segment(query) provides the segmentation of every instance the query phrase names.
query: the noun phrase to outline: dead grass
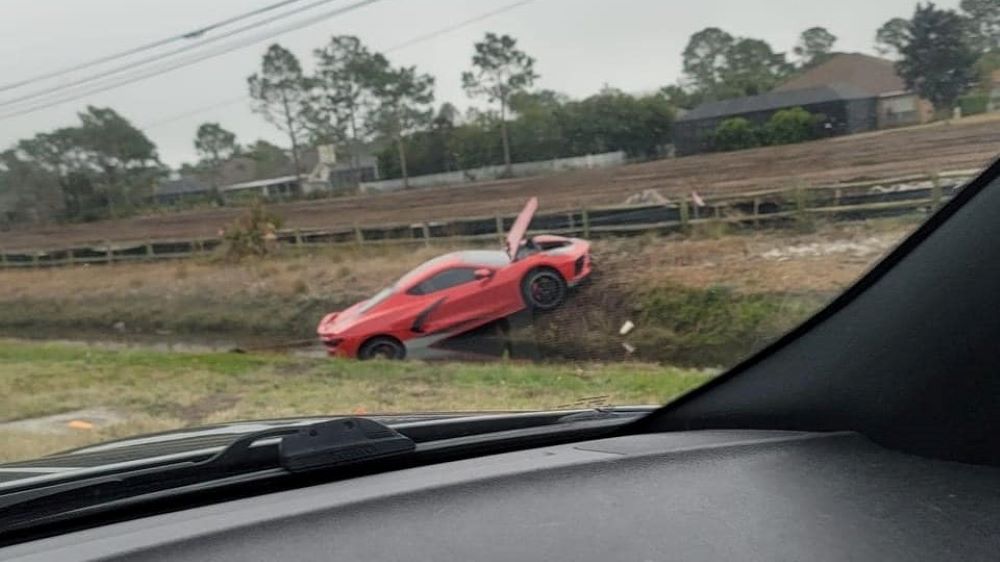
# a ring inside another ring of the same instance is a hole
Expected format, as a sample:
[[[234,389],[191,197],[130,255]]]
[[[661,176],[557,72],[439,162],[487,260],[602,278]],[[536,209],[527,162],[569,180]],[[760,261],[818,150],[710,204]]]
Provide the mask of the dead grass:
[[[724,286],[742,293],[827,293],[840,291],[853,281],[919,224],[919,217],[911,219],[819,225],[815,232],[807,234],[779,231],[753,232],[723,236],[650,238],[644,237],[604,241],[596,245],[602,268],[613,276],[615,285],[625,287],[651,287],[667,282],[693,288]],[[813,250],[796,252],[797,249]]]
[[[262,295],[286,297],[304,293],[315,294],[339,293],[352,298],[365,295],[423,261],[455,247],[436,245],[431,248],[373,248],[362,251],[352,248],[329,248],[301,254],[289,251],[272,258],[250,259],[237,263],[208,260],[191,260],[179,263],[165,262],[120,264],[108,266],[86,266],[39,270],[24,269],[0,271],[0,301],[29,297],[43,299],[102,298],[133,294],[159,295],[166,299],[193,294],[255,297]]]
[[[364,298],[426,259],[463,246],[436,245],[432,247],[330,248],[303,254],[288,252],[272,258],[251,260],[236,264],[199,260],[176,263],[143,263],[40,270],[5,270],[0,273],[0,302],[23,298],[44,299],[86,299],[119,298],[124,295],[160,296],[168,300],[190,294],[236,301],[241,298],[319,296],[348,301]],[[686,238],[648,236],[597,241],[594,250],[601,258],[611,257],[617,270],[604,272],[626,283],[668,280],[697,288],[708,283],[724,283],[747,291],[838,290],[857,275],[879,255],[852,256],[831,254],[815,259],[766,260],[760,256],[772,249],[805,244],[865,240],[878,236],[892,244],[914,228],[916,222],[895,220],[821,226],[814,234],[801,234],[777,231]]]

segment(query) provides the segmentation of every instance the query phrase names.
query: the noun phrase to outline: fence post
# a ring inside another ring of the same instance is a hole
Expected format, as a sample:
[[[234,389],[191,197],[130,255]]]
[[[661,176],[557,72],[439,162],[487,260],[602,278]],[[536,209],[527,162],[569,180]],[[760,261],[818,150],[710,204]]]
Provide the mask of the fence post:
[[[359,247],[364,245],[365,239],[364,241],[364,236],[363,232],[359,226],[355,226],[354,229],[355,239],[356,243]]]
[[[495,219],[496,232],[499,240],[502,245],[504,238],[503,218],[500,214],[496,214]]]
[[[759,197],[755,197],[753,200],[752,212],[754,229],[759,227],[759,216],[760,204],[761,202]]]
[[[296,229],[294,233],[295,244],[297,248],[301,247],[303,243],[303,237],[302,239],[301,229]]]
[[[67,265],[71,266],[71,267],[75,265],[75,257],[73,248],[71,248],[67,250],[67,257],[66,259]]]
[[[147,240],[145,247],[145,260],[152,260],[154,257],[154,253],[152,240]]]
[[[430,228],[428,223],[424,222],[422,225],[422,230],[425,246],[430,246],[430,236],[431,238]]]
[[[105,256],[108,264],[113,264],[114,261],[113,252],[110,240],[105,240],[106,248]]]
[[[686,231],[688,227],[690,218],[690,209],[688,205],[687,197],[682,197],[678,205],[679,213],[679,218],[681,226],[682,231]]]
[[[31,255],[32,263],[32,267],[36,269],[39,265],[39,255],[38,251],[33,251]]]
[[[792,189],[790,194],[793,200],[794,206],[794,212],[796,227],[803,231],[811,230],[812,226],[807,211],[807,205],[806,192],[802,184],[799,183]]]
[[[932,185],[931,190],[932,210],[936,210],[940,208],[942,196],[942,188],[939,174],[935,173],[931,173],[931,181]]]
[[[588,210],[585,207],[581,212],[581,217],[583,232],[583,236],[586,240],[590,238],[590,219]]]
[[[834,190],[834,204],[835,208],[840,206],[840,202],[842,195],[842,191],[839,187]]]

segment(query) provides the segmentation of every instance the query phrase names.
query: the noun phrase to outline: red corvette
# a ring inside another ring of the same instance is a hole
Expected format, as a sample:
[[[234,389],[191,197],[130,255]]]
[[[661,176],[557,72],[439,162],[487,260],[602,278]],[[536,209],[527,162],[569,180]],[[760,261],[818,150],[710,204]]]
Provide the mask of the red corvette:
[[[342,357],[403,359],[410,352],[429,348],[450,338],[466,333],[524,310],[547,311],[557,308],[565,301],[569,289],[587,278],[591,271],[590,244],[584,240],[543,234],[525,240],[525,234],[538,205],[537,199],[532,198],[513,224],[507,238],[505,251],[470,250],[445,254],[424,263],[372,297],[341,311],[328,314],[320,322],[317,331],[330,356]]]

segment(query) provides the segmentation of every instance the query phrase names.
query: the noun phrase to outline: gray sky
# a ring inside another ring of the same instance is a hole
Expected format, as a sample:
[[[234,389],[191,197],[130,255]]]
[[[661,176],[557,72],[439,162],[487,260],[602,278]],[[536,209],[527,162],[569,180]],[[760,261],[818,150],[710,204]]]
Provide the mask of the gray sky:
[[[606,83],[630,92],[652,91],[681,77],[681,52],[691,34],[707,26],[718,26],[736,35],[764,38],[778,51],[790,51],[802,29],[821,24],[839,37],[836,49],[871,53],[875,31],[887,18],[911,15],[915,0],[682,0],[535,0],[527,5],[390,54],[396,64],[416,65],[437,78],[437,102],[450,101],[463,108],[471,103],[460,88],[460,72],[468,68],[473,44],[487,31],[512,34],[537,61],[538,87],[554,89],[578,98],[594,93]],[[250,111],[247,101],[216,106],[246,93],[246,77],[257,69],[261,54],[275,40],[297,53],[307,70],[312,67],[311,51],[335,34],[356,34],[373,49],[385,48],[509,4],[515,0],[382,0],[359,10],[169,73],[30,114],[0,121],[0,148],[38,132],[76,123],[75,112],[88,104],[113,107],[144,129],[158,146],[162,160],[171,165],[195,158],[192,138],[199,123],[212,120],[237,133],[240,143],[264,138],[287,145],[277,131]],[[0,83],[4,84],[75,64],[175,34],[274,2],[269,0],[0,0]],[[0,93],[1,101],[51,83]],[[339,0],[314,11],[320,13],[353,0]],[[959,0],[939,0],[938,6],[955,8]],[[177,117],[214,104],[217,108]]]

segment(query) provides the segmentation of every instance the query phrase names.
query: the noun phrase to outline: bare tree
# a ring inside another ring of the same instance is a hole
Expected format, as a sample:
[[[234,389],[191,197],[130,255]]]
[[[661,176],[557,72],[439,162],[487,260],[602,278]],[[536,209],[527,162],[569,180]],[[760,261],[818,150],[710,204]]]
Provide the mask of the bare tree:
[[[264,118],[288,135],[291,144],[294,175],[299,176],[302,172],[299,153],[299,140],[305,129],[303,116],[308,92],[308,83],[302,72],[301,66],[294,54],[275,43],[269,47],[262,60],[261,72],[247,78],[250,94],[254,101],[254,111],[264,116]]]

